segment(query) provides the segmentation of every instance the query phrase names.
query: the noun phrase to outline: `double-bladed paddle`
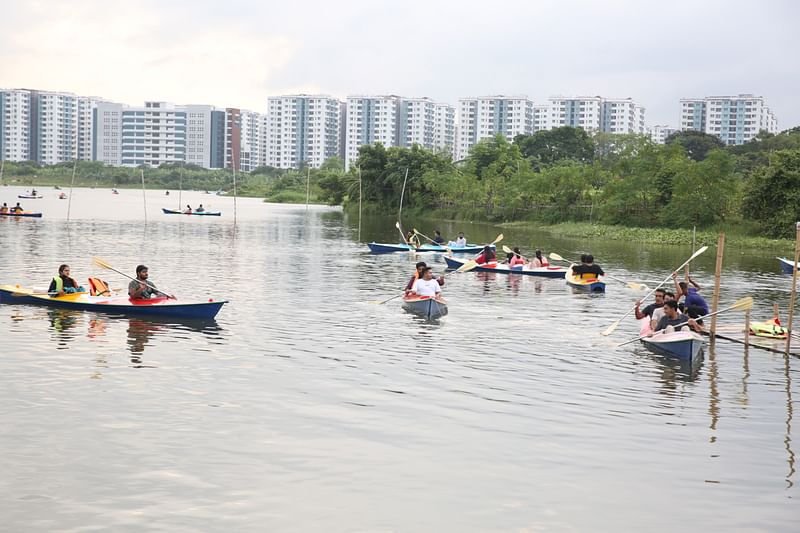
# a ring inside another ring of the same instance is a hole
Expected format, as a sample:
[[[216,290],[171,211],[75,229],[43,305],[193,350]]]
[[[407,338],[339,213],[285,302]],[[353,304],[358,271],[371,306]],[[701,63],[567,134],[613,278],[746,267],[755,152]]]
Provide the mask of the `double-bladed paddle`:
[[[748,296],[737,301],[731,306],[721,310],[701,316],[694,320],[700,320],[732,310],[747,310],[752,308],[753,304],[753,298]],[[620,347],[634,342],[640,340],[660,334],[664,334],[667,330],[661,330],[650,335],[644,335],[620,344],[616,347]]]
[[[602,335],[607,336],[611,334],[616,329],[623,319],[632,313],[636,309],[636,305],[628,311],[619,319],[610,325],[607,329],[602,332]],[[694,259],[703,253],[708,249],[708,246],[703,246],[692,254],[693,255],[673,271],[679,271],[682,269]],[[645,300],[659,288],[673,278],[671,272],[670,275],[661,282],[640,300],[641,301]]]
[[[116,269],[105,261],[98,257],[93,257],[93,262],[98,266],[105,269],[111,270],[127,278],[138,282],[143,283],[149,287],[157,291],[167,295],[168,298],[172,299],[176,299],[174,295],[169,294],[162,291],[149,282],[140,280],[126,274]]]

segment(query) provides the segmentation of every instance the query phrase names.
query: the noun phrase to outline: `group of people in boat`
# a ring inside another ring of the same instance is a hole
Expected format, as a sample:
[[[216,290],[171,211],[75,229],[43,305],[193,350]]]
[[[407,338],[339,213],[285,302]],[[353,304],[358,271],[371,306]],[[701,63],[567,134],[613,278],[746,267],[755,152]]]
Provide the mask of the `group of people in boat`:
[[[188,203],[185,210],[184,208],[183,214],[190,214],[194,212],[196,213],[200,213],[205,212],[205,210],[202,204],[199,205],[197,209],[193,210],[191,206]]]
[[[434,279],[431,267],[427,266],[426,262],[422,261],[416,263],[415,270],[404,290],[404,295],[409,296],[434,297],[440,296],[441,292],[441,288],[445,282],[444,276]]]
[[[15,206],[9,208],[5,201],[0,208],[0,213],[23,213],[24,210],[18,201]]]
[[[132,299],[141,300],[159,297],[166,297],[171,298],[173,297],[157,289],[153,283],[149,279],[149,270],[147,266],[139,264],[136,268],[136,278],[131,280],[128,287],[128,296]],[[80,293],[86,292],[85,288],[77,283],[70,275],[70,266],[66,264],[59,265],[58,275],[53,277],[48,288],[48,293],[52,296],[64,296],[65,294]],[[110,292],[104,282],[100,282],[105,286],[105,290],[99,292],[111,293]]]
[[[590,254],[582,254],[580,258],[580,263],[578,264],[572,265],[572,274],[577,277],[584,278],[582,279],[592,278],[596,279],[605,274],[602,268],[594,262],[594,257]]]
[[[709,307],[705,300],[698,292],[702,289],[690,275],[686,274],[685,281],[678,281],[678,273],[674,271],[672,275],[675,286],[674,292],[659,288],[655,292],[655,302],[641,308],[642,301],[637,302],[635,308],[635,315],[638,320],[648,319],[642,327],[642,333],[646,334],[668,329],[679,330],[685,326],[699,332],[703,330],[703,317],[709,314]]]
[[[506,258],[500,264],[506,264],[511,268],[538,268],[549,267],[550,263],[541,250],[536,250],[533,257],[529,259],[522,255],[519,247],[514,247],[512,252],[507,253]],[[495,249],[487,244],[475,259],[475,262],[479,265],[497,263],[497,257]]]
[[[465,247],[467,244],[467,240],[463,232],[459,232],[456,240],[446,241],[442,235],[441,231],[438,229],[434,229],[433,238],[428,240],[430,240],[432,244],[451,247]],[[407,244],[418,248],[420,246],[421,242],[419,238],[419,234],[412,230],[410,230],[406,233],[404,238]]]

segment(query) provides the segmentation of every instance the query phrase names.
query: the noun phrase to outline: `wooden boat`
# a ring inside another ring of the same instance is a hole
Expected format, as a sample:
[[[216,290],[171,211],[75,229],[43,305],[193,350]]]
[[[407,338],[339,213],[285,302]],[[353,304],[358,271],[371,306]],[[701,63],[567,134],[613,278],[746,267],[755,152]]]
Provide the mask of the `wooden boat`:
[[[40,291],[15,285],[0,285],[0,303],[11,304],[29,304],[68,309],[127,315],[140,315],[159,316],[188,319],[213,319],[227,300],[215,301],[211,300],[199,302],[188,301],[184,302],[163,297],[146,300],[133,300],[124,296],[92,296],[85,292],[67,294],[63,296],[52,296],[44,291]]]
[[[407,311],[420,316],[428,320],[434,320],[446,315],[448,312],[446,301],[440,297],[436,298],[415,296],[403,296],[403,308]]]
[[[42,218],[42,212],[28,212],[22,211],[24,212],[9,212],[5,213],[0,211],[0,216],[13,217],[25,217]]]
[[[792,260],[786,258],[776,257],[778,259],[780,266],[782,272],[786,274],[793,274],[793,264],[794,264]],[[800,264],[799,267],[800,269]]]
[[[510,267],[506,264],[492,263],[486,265],[479,265],[471,269],[476,271],[493,272],[508,274],[518,274],[532,276],[552,278],[564,278],[568,269],[561,266],[553,266],[536,268],[532,268],[520,266]],[[457,269],[469,261],[451,256],[445,256],[445,260],[449,269]]]
[[[44,197],[41,195],[25,195],[20,194],[18,197],[20,199],[41,199]]]
[[[381,254],[397,252],[406,252],[410,251],[421,252],[448,252],[448,249],[455,253],[479,253],[484,249],[484,245],[468,244],[466,246],[458,247],[443,245],[423,244],[416,248],[404,243],[392,244],[370,242],[368,246],[372,254]],[[495,245],[491,245],[491,249],[495,249]]]
[[[703,342],[703,338],[697,333],[688,329],[688,327],[683,327],[681,330],[669,332],[664,331],[655,333],[653,336],[641,339],[641,342],[650,350],[658,354],[686,361],[690,361],[699,357]]]
[[[189,213],[177,210],[173,210],[164,208],[162,208],[163,214],[180,214],[189,215],[212,216],[221,216],[221,211],[205,211],[199,212],[193,211]]]
[[[602,281],[602,277],[582,278],[580,276],[576,276],[572,274],[571,268],[569,268],[565,276],[567,285],[576,289],[583,290],[594,293],[604,293],[606,285],[604,281]]]

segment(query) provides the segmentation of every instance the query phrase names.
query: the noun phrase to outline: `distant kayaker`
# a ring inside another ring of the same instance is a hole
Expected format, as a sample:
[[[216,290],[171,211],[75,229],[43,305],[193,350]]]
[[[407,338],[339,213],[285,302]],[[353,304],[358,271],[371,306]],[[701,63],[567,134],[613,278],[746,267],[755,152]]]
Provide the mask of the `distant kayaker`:
[[[407,244],[416,248],[419,247],[419,240],[416,236],[413,231],[409,230],[406,234],[405,239]]]
[[[467,245],[467,241],[463,232],[458,232],[458,237],[455,242],[457,247],[464,247]]]
[[[166,191],[165,192],[165,196],[169,196],[169,194],[170,194],[168,190]]]
[[[434,236],[433,241],[438,244],[444,244],[445,241],[441,234],[440,230],[436,229],[434,231]]]
[[[604,275],[604,272],[600,266],[594,263],[594,257],[590,254],[583,254],[581,257],[581,265],[573,265],[572,270],[574,275],[587,279],[592,277],[596,278]]]
[[[497,261],[496,254],[494,250],[490,246],[486,245],[483,250],[478,256],[475,260],[477,264],[481,265]]]
[[[421,278],[416,280],[412,288],[412,293],[418,296],[435,297],[441,293],[441,288],[439,283],[433,279],[431,268],[426,266],[422,268],[421,274]]]
[[[546,258],[538,248],[535,252],[535,257],[531,260],[530,265],[533,268],[537,268],[548,267],[549,263]]]
[[[24,210],[18,201],[16,204],[11,210],[14,213],[20,213],[24,212]]]
[[[66,294],[78,292],[85,292],[84,288],[78,285],[74,279],[70,277],[70,267],[66,264],[59,265],[58,275],[52,279],[47,292],[53,295],[62,296]]]
[[[508,255],[510,256],[508,259],[508,264],[510,268],[514,268],[516,266],[522,267],[526,263],[522,256],[519,247],[515,247],[512,253]]]
[[[693,318],[709,314],[708,304],[698,292],[702,288],[687,274],[686,279],[693,286],[689,287],[686,281],[680,282],[677,281],[678,272],[673,272],[673,278],[676,287],[675,298],[678,303],[682,297],[686,297],[684,301],[686,314]]]
[[[4,202],[0,208],[0,213],[8,213],[9,211],[9,209],[6,202]]]
[[[663,307],[664,315],[659,321],[655,328],[655,331],[659,331],[664,330],[671,327],[673,330],[679,330],[684,326],[688,326],[698,332],[702,331],[702,327],[693,318],[689,318],[688,316],[679,314],[677,302],[673,300],[665,302]]]
[[[136,280],[132,280],[129,284],[129,288],[128,292],[131,299],[149,299],[153,297],[164,296],[170,296],[156,289],[155,288],[153,282],[148,281],[149,275],[148,267],[144,265],[138,265],[136,268]]]
[[[198,208],[194,211],[199,213],[201,212],[204,212],[205,210],[202,204],[200,204]]]
[[[415,282],[420,278],[422,274],[422,270],[427,267],[426,262],[417,262],[415,268],[415,272],[407,284],[404,290],[407,293],[411,292]],[[445,281],[444,277],[440,276],[437,281],[440,286],[444,285]]]
[[[190,205],[187,204],[185,211],[184,209],[184,214],[190,214],[192,213],[192,209]]]

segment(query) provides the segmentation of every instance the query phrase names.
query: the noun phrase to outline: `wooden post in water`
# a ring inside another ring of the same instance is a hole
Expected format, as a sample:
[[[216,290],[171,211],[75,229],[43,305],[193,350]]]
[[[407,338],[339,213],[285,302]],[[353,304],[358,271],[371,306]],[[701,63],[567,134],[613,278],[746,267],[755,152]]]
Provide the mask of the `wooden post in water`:
[[[362,218],[362,176],[360,166],[358,166],[359,184],[359,210],[358,241],[360,242],[361,238]]]
[[[787,355],[790,353],[791,337],[792,339],[794,311],[796,299],[796,290],[798,270],[798,266],[797,264],[800,259],[800,222],[796,222],[796,238],[794,259],[792,281],[788,314],[787,325],[786,325],[788,333],[786,343],[786,349],[785,351]]]
[[[144,220],[146,226],[147,220],[146,200],[146,196],[145,183],[144,178],[143,169],[140,169],[141,174],[142,190],[143,194],[144,216]]]
[[[235,228],[237,219],[237,199],[236,176],[236,162],[237,157],[236,151],[232,151],[233,190],[234,195],[233,199],[234,207],[234,217],[233,224]]]
[[[70,218],[71,204],[72,197],[73,195],[74,183],[76,172],[77,158],[74,163],[71,184],[70,189],[70,193],[68,199],[68,203],[67,222]]]
[[[745,310],[745,320],[744,337],[744,341],[745,351],[749,348],[750,324],[750,309]]]
[[[712,307],[711,312],[715,314],[718,309],[721,278],[722,265],[724,253],[725,233],[720,233],[718,241],[716,261],[714,294],[712,300]],[[711,337],[711,342],[714,342],[716,330],[716,325],[717,315],[713,315],[710,328]]]

